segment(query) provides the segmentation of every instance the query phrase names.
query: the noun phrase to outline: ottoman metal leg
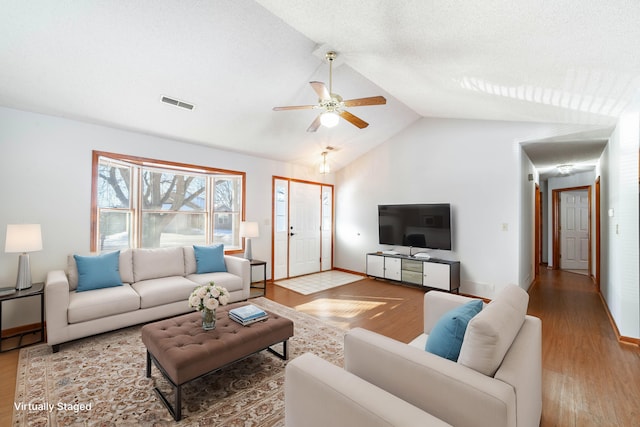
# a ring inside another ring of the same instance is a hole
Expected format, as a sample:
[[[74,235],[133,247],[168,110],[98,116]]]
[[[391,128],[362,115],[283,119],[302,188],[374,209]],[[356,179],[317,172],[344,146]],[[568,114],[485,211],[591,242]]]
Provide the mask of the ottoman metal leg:
[[[182,394],[181,385],[177,385],[172,381],[158,362],[154,358],[148,350],[147,353],[147,361],[146,374],[147,378],[151,378],[151,366],[153,361],[156,366],[163,376],[171,385],[174,390],[175,400],[173,407],[163,392],[156,386],[154,386],[154,390],[165,406],[173,417],[175,421],[181,421],[181,402]]]
[[[288,360],[288,348],[287,343],[288,345],[288,340],[283,340],[285,341],[282,341],[283,346],[283,350],[281,354],[275,350],[271,347],[267,347],[267,350],[278,357],[283,360]]]

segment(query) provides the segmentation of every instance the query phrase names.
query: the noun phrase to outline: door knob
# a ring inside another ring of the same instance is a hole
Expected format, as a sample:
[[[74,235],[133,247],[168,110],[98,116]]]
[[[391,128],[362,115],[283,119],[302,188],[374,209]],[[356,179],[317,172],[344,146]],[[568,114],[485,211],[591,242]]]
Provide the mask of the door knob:
[[[290,236],[294,236],[296,234],[292,232],[291,231]]]

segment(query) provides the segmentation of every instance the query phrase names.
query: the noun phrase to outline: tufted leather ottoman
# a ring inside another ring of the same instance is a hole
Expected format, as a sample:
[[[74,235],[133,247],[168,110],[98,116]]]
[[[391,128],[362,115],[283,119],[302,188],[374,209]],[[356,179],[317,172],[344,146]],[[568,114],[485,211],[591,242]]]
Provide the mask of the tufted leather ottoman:
[[[155,390],[176,421],[181,420],[181,387],[190,381],[213,372],[265,349],[285,360],[288,358],[287,341],[293,334],[293,321],[268,311],[269,316],[267,320],[244,326],[230,319],[227,312],[231,309],[248,304],[247,301],[218,307],[216,329],[208,331],[202,330],[201,313],[196,312],[148,324],[142,327],[142,340],[147,349],[147,359],[146,376],[150,378],[152,361],[172,385],[175,392],[175,407],[171,405],[165,395],[155,386]],[[270,347],[280,342],[284,343],[282,353],[277,352]]]

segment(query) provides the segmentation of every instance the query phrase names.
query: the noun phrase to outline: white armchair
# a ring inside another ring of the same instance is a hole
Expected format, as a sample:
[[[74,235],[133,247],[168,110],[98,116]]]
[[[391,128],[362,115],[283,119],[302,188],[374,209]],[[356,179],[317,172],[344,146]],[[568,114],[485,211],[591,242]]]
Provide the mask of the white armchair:
[[[424,346],[433,326],[443,313],[471,300],[462,296],[433,291],[427,293],[424,300],[425,320],[425,333],[408,345],[373,332],[358,328],[349,331],[345,336],[345,368],[332,376],[321,376],[315,380],[325,382],[324,392],[329,394],[336,377],[354,375],[363,381],[359,389],[348,396],[356,396],[374,389],[381,389],[438,419],[457,427],[530,427],[539,426],[541,414],[541,323],[539,319],[522,313],[523,302],[525,313],[528,300],[526,292],[515,286],[509,286],[468,323],[458,363],[424,351]],[[303,383],[286,386],[285,393],[301,399],[305,393],[314,394],[313,389],[306,389]],[[289,419],[299,419],[298,408],[286,400],[286,414]],[[492,357],[497,368],[492,376],[479,371]],[[315,396],[316,405],[324,401],[325,397]],[[313,419],[322,420],[321,410]],[[513,316],[521,316],[521,321],[514,321]],[[286,424],[291,427],[298,424]]]

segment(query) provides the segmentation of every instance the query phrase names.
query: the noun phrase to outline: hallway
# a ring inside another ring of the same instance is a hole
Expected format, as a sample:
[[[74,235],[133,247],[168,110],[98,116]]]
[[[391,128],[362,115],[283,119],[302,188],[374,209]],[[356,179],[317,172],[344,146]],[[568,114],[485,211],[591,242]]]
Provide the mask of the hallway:
[[[530,290],[529,314],[540,317],[543,325],[543,409],[541,426],[583,427],[588,426],[640,426],[640,349],[637,345],[619,343],[600,297],[590,277],[557,270],[541,269],[540,279]]]

